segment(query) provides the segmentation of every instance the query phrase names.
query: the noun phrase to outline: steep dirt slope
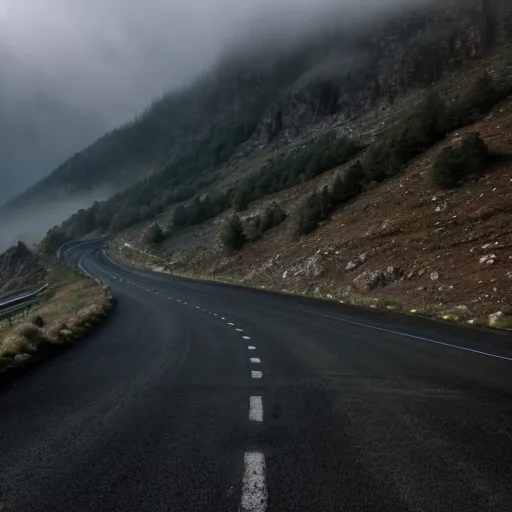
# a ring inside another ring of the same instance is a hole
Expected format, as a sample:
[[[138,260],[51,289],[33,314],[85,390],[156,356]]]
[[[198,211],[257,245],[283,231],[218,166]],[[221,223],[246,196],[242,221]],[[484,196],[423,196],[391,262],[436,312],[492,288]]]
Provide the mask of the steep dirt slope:
[[[164,258],[156,265],[164,265],[170,271],[208,278],[226,280],[359,303],[428,313],[478,323],[494,312],[512,313],[512,167],[512,98],[496,107],[486,119],[461,131],[449,135],[447,139],[419,157],[400,175],[376,186],[335,212],[331,218],[310,235],[297,240],[293,236],[293,216],[235,255],[226,255],[216,238],[222,217],[183,233],[167,242],[158,254]],[[432,183],[429,174],[435,158],[444,147],[456,144],[464,133],[478,131],[496,157],[483,177],[453,190],[441,190]],[[290,214],[306,193],[333,179],[334,171],[315,180],[255,203],[243,217],[247,220],[275,198]],[[136,247],[143,247],[144,225],[119,236],[118,245],[127,242]],[[125,256],[138,260],[139,253],[125,248]]]

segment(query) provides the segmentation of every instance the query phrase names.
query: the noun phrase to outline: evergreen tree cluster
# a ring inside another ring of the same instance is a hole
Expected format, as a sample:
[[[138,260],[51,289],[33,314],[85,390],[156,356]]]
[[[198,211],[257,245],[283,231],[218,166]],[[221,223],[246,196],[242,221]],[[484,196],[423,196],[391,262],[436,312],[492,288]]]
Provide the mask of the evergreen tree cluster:
[[[480,77],[463,93],[458,101],[449,105],[438,96],[433,94],[428,96],[422,103],[391,132],[370,149],[363,162],[358,163],[347,171],[345,177],[338,176],[330,189],[326,187],[319,192],[312,193],[295,211],[295,234],[298,236],[310,233],[324,220],[329,216],[333,209],[358,194],[373,182],[381,182],[403,170],[409,162],[434,144],[445,138],[448,133],[466,125],[474,123],[484,115],[500,100],[510,95],[512,91],[508,83],[496,84],[486,73]],[[455,149],[449,148],[442,151],[437,160],[432,172],[433,181],[441,187],[450,188],[458,185],[465,176],[481,172],[489,160],[489,152],[483,140],[476,134],[472,133],[465,137],[460,147]]]
[[[272,159],[262,167],[260,171],[247,178],[234,189],[234,206],[237,211],[244,211],[248,206],[250,202],[309,180],[337,166],[347,162],[363,149],[361,146],[346,138],[338,139],[333,132],[321,136],[289,154],[282,154]]]
[[[306,235],[313,231],[317,227],[320,222],[327,219],[334,209],[345,202],[359,194],[362,190],[367,178],[363,167],[359,161],[346,171],[343,177],[339,175],[336,177],[330,188],[325,186],[319,191],[315,192],[309,196],[300,204],[295,213],[295,227],[294,232],[296,236]]]

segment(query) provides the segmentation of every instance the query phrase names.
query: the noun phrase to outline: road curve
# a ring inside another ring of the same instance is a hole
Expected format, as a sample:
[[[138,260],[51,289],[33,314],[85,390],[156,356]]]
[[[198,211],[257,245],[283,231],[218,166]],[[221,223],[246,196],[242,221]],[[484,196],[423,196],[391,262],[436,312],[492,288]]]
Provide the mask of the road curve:
[[[110,261],[96,242],[66,248],[66,259],[110,285],[119,303],[114,315],[91,338],[0,389],[0,508],[1,512],[162,511],[310,511],[510,511],[512,507],[512,339],[508,335],[460,328],[420,319],[360,310],[320,301],[179,278],[133,269]]]

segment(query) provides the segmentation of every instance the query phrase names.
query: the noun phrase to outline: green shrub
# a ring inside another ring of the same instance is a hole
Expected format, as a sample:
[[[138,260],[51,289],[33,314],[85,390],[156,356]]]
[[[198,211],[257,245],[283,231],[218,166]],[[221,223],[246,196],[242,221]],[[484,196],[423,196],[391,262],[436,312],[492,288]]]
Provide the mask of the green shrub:
[[[480,173],[485,169],[490,157],[490,151],[483,139],[480,137],[479,133],[471,132],[466,135],[461,142],[460,151],[468,166],[471,172],[475,173],[476,172]]]
[[[432,170],[432,177],[435,184],[442,188],[451,188],[456,186],[460,181],[464,173],[464,162],[459,151],[453,148],[449,147],[444,149],[439,153]]]
[[[259,227],[260,231],[263,232],[267,231],[277,226],[283,222],[286,218],[286,213],[282,209],[276,202],[272,202],[272,204],[266,208],[262,215],[261,220]]]
[[[446,148],[442,150],[438,156],[432,169],[431,174],[434,183],[438,186],[444,188],[452,188],[458,186],[463,179],[468,175],[481,173],[485,168],[487,162],[489,161],[490,155],[488,148],[478,133],[469,133],[463,139],[458,148]]]
[[[321,221],[326,219],[332,210],[333,206],[329,191],[327,187],[325,187],[320,191],[314,193],[307,197],[305,201],[301,203],[296,211],[294,233],[297,236],[305,235],[311,233],[318,226]]]
[[[149,229],[146,236],[148,243],[157,245],[158,244],[162,243],[165,239],[166,238],[164,233],[158,223],[154,223]]]
[[[238,216],[235,215],[226,221],[223,225],[220,234],[221,242],[229,252],[241,250],[247,241],[247,237],[244,232],[243,226]]]

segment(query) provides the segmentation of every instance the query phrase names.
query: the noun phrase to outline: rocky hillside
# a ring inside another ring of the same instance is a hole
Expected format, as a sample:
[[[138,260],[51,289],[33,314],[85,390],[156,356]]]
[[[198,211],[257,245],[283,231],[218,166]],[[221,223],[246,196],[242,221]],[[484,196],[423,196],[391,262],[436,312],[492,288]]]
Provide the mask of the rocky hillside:
[[[371,142],[376,134],[393,122],[400,110],[403,98],[411,97],[469,61],[487,56],[503,47],[512,37],[512,0],[428,0],[392,19],[376,20],[353,32],[331,26],[320,35],[312,36],[291,49],[276,51],[263,45],[259,52],[251,51],[227,56],[199,81],[156,102],[139,119],[103,137],[89,148],[74,156],[43,181],[3,208],[1,217],[17,219],[31,205],[44,211],[46,203],[86,196],[92,201],[96,190],[122,190],[143,177],[152,177],[105,203],[101,203],[67,224],[65,230],[54,234],[55,241],[82,235],[89,231],[114,232],[151,217],[206,188],[217,178],[222,166],[244,158],[263,146],[268,150],[309,139],[331,129],[360,143]],[[16,230],[24,233],[24,227],[16,225]]]
[[[117,235],[110,245],[114,254],[131,262],[179,274],[286,291],[372,307],[379,307],[476,325],[512,327],[512,156],[512,98],[499,104],[484,120],[453,133],[413,160],[402,173],[376,186],[369,187],[355,199],[338,208],[309,235],[296,238],[296,212],[303,199],[326,184],[332,185],[338,174],[346,171],[347,166],[342,166],[314,180],[255,202],[239,217],[249,238],[254,219],[261,218],[274,201],[288,214],[283,222],[248,241],[241,250],[226,251],[219,239],[219,233],[229,218],[229,213],[155,245],[147,242],[148,224],[142,224]],[[494,156],[482,172],[457,187],[445,189],[431,180],[436,160],[446,148],[457,147],[467,134],[478,131]]]
[[[0,297],[12,292],[36,287],[44,277],[46,273],[38,258],[28,249],[26,245],[21,242],[16,246],[12,247],[2,254],[0,254]]]
[[[50,252],[65,241],[94,233],[113,234],[118,255],[135,260],[154,254],[160,267],[197,276],[235,281],[354,302],[411,310],[478,323],[495,314],[493,324],[505,324],[511,299],[510,262],[511,193],[509,124],[512,66],[512,0],[427,0],[393,18],[376,20],[355,31],[340,30],[336,25],[290,49],[270,52],[268,48],[228,56],[197,84],[157,102],[142,118],[99,141],[29,193],[26,200],[63,186],[69,193],[109,179],[126,183],[154,170],[147,178],[110,198],[78,212],[47,234],[42,246]],[[128,169],[144,169],[141,175]]]

